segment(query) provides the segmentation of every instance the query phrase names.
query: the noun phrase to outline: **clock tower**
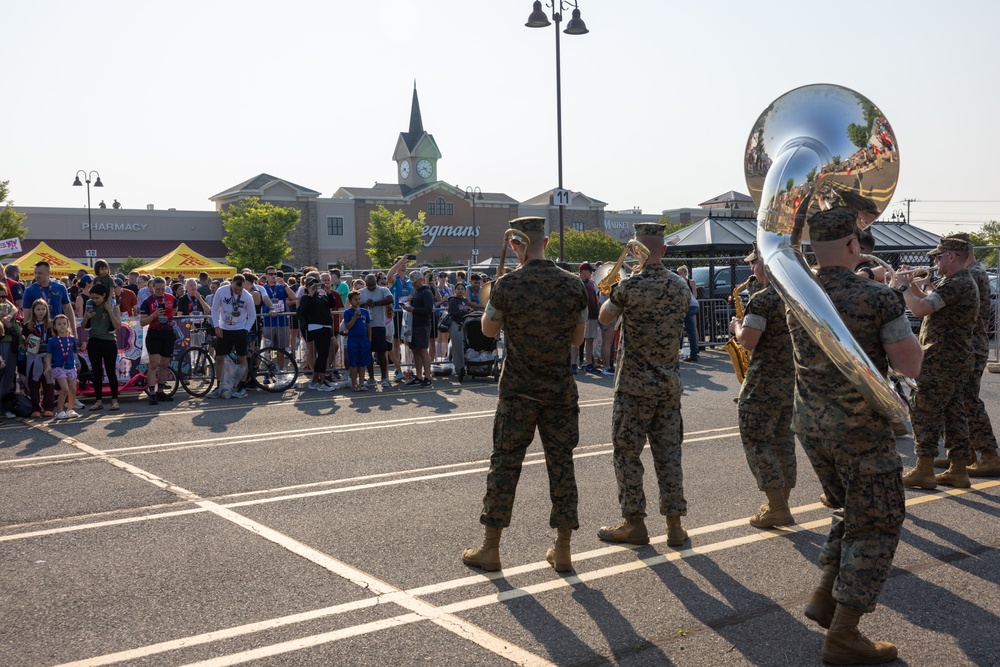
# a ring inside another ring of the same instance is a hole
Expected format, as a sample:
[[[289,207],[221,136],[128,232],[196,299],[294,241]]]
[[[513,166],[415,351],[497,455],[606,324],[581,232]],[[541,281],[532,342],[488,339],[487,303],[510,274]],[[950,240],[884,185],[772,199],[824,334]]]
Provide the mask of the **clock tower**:
[[[409,188],[418,188],[439,180],[437,172],[437,161],[442,156],[432,135],[424,131],[422,121],[416,87],[414,82],[409,129],[399,135],[393,157],[397,164],[398,183]]]

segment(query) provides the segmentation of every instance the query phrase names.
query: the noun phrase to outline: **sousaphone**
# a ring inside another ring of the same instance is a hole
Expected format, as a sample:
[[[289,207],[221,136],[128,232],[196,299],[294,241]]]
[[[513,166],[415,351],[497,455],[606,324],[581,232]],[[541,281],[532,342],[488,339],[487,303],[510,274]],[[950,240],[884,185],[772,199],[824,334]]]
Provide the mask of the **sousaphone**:
[[[866,229],[888,205],[898,182],[899,166],[897,138],[883,113],[869,100],[855,91],[837,85],[821,84],[801,87],[784,94],[767,107],[752,128],[744,155],[746,183],[758,209],[757,247],[771,281],[794,314],[815,341],[876,411],[890,420],[898,433],[907,415],[907,407],[888,380],[869,359],[810,270],[801,252],[801,243],[808,240],[807,216],[837,206],[849,206],[858,211],[858,228]],[[872,159],[875,147],[879,149],[882,160]]]

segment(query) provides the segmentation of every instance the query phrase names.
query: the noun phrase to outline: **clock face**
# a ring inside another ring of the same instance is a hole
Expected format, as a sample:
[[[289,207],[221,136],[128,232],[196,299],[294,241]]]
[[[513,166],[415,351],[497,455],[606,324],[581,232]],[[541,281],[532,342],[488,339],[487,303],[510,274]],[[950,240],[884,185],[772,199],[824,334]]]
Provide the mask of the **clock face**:
[[[410,175],[410,165],[408,160],[404,160],[399,164],[399,169],[401,177],[406,178]]]
[[[429,178],[433,173],[433,166],[430,160],[422,159],[417,162],[416,166],[417,174],[422,178]]]

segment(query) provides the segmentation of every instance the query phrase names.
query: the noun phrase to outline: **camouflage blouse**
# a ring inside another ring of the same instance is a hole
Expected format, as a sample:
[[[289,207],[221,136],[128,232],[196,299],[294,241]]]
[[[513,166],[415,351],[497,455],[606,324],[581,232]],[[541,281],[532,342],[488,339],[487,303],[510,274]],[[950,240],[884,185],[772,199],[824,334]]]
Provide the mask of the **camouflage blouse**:
[[[829,438],[839,435],[853,435],[874,440],[883,437],[892,437],[892,431],[888,421],[872,409],[861,394],[813,340],[790,310],[786,317],[793,345],[795,366],[795,385],[793,415],[793,430],[800,435],[821,438]],[[818,270],[817,279],[832,301],[840,315],[860,346],[883,375],[888,372],[888,360],[883,345],[899,342],[912,335],[902,300],[897,292],[889,287],[859,276],[845,267],[825,267]]]
[[[501,277],[492,289],[485,316],[502,323],[505,336],[506,353],[499,385],[499,397],[521,396],[547,402],[563,402],[577,399],[577,388],[570,370],[570,348],[572,335],[577,325],[586,321],[588,303],[585,288],[578,276],[558,268],[552,261],[531,259],[518,269]]]
[[[794,364],[792,358],[792,345],[786,318],[786,306],[772,284],[755,293],[747,304],[744,315],[744,326],[760,330],[762,334],[753,351],[739,397],[739,409],[754,412],[770,412],[791,407],[794,383]]]
[[[924,352],[921,374],[939,372],[955,365],[966,365],[972,360],[974,327],[978,317],[979,301],[978,287],[968,270],[964,269],[937,282],[932,293],[925,299],[934,306],[934,312],[924,317],[920,331],[920,342]]]
[[[979,309],[974,329],[973,344],[973,351],[976,356],[989,356],[989,338],[988,334],[990,317],[993,313],[991,306],[990,277],[977,261],[968,268],[970,274],[977,285],[979,300]]]
[[[642,271],[619,283],[612,291],[608,308],[620,321],[621,338],[615,378],[615,391],[627,394],[647,396],[666,396],[671,393],[670,384],[679,380],[678,357],[684,320],[690,305],[691,293],[684,278],[671,272],[659,262],[645,266]]]

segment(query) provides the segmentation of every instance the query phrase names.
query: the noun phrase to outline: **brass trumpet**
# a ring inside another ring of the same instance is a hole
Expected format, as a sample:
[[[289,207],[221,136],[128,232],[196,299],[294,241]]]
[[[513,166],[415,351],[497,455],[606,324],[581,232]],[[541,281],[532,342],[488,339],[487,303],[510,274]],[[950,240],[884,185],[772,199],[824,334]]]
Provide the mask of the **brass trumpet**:
[[[920,280],[931,279],[934,270],[924,267],[918,267],[909,269],[897,271],[894,275],[901,276],[910,276],[915,280]]]
[[[487,304],[491,295],[493,283],[505,274],[507,250],[512,242],[517,245],[523,245],[526,251],[530,243],[529,238],[522,232],[514,228],[510,228],[505,231],[503,241],[496,278],[492,281],[485,283],[480,290],[480,304]]]
[[[599,291],[608,296],[616,284],[631,275],[625,268],[625,262],[630,254],[638,260],[637,268],[640,272],[650,257],[650,252],[647,246],[637,240],[633,239],[626,243],[622,253],[614,265],[604,264],[598,268],[592,278],[596,284]]]
[[[893,283],[897,273],[889,264],[877,257],[871,255],[861,254],[860,259],[864,262],[872,262],[877,264],[884,270],[885,274],[884,284],[889,284]]]

